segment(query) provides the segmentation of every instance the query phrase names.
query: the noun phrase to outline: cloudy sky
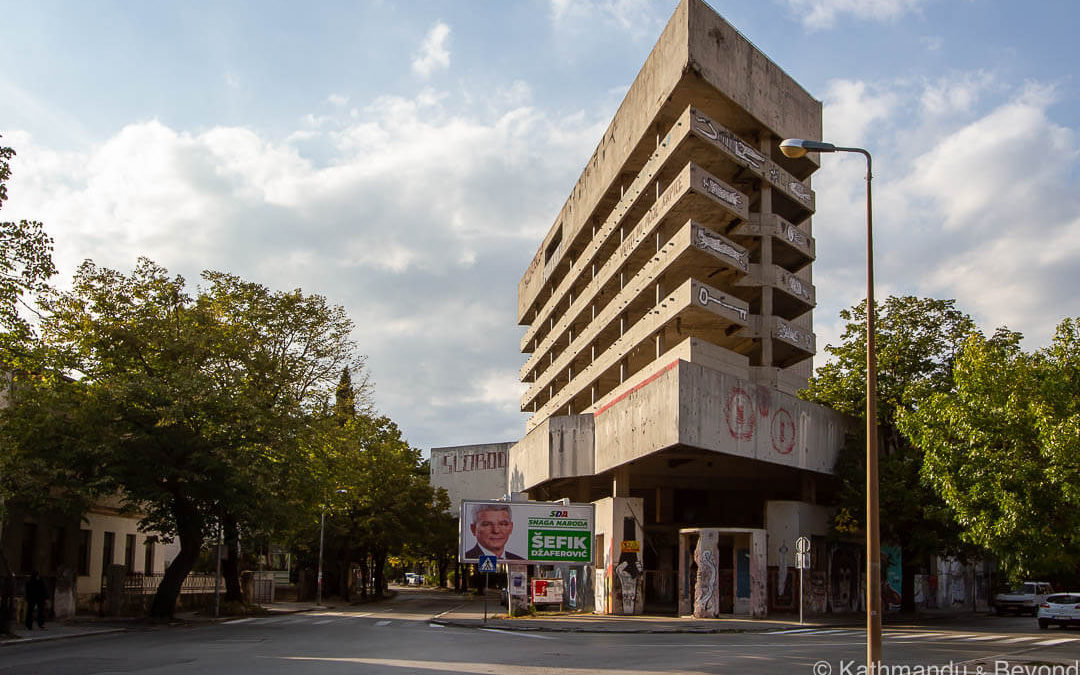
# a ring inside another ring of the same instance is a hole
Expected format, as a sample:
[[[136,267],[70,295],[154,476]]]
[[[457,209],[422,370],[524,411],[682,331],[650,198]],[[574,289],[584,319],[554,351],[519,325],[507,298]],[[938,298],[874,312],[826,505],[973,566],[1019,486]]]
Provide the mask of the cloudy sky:
[[[516,284],[675,5],[674,0],[438,0],[288,2],[280,1],[156,3],[0,0],[5,50],[0,75],[0,134],[18,152],[3,218],[41,219],[54,239],[63,284],[83,258],[128,271],[142,254],[195,282],[201,269],[222,269],[276,288],[319,293],[349,309],[375,385],[376,403],[418,447],[515,440],[525,431],[519,397]],[[1027,335],[1031,348],[1045,343],[1060,318],[1080,315],[1080,85],[1074,75],[1079,5],[1070,0],[1023,3],[1001,0],[713,0],[711,5],[825,105],[825,140],[873,151],[878,292],[953,298],[987,330],[1004,324]],[[863,297],[863,166],[861,158],[832,155],[815,176],[819,345],[834,343],[841,329],[836,313]]]

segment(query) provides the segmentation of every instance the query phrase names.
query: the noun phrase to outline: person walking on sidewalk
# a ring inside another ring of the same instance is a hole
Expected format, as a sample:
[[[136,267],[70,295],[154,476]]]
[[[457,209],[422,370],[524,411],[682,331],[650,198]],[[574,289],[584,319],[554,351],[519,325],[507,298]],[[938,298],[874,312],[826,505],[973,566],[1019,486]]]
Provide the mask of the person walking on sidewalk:
[[[47,593],[44,581],[40,578],[39,574],[35,569],[26,584],[25,589],[26,612],[25,617],[25,625],[28,630],[32,630],[35,608],[37,613],[36,619],[40,629],[44,630],[45,608]]]

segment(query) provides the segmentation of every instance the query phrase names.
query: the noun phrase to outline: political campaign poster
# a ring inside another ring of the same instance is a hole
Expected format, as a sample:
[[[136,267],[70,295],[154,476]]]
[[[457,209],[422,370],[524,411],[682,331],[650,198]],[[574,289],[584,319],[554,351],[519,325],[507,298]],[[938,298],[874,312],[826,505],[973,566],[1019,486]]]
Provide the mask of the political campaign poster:
[[[593,559],[594,506],[590,504],[565,504],[561,502],[523,502],[463,501],[461,507],[459,545],[459,561],[465,563],[477,563],[481,555],[494,555],[500,563],[540,564],[563,563],[590,563]]]

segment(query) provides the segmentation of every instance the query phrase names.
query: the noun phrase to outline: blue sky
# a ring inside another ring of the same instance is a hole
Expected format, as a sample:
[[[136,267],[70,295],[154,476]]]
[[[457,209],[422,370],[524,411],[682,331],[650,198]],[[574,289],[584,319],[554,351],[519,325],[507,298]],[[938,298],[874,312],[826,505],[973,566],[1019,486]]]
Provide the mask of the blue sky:
[[[271,286],[316,292],[349,309],[375,385],[376,406],[399,422],[410,442],[420,447],[518,439],[525,429],[518,408],[519,327],[515,325],[517,282],[626,90],[674,9],[673,0],[372,2],[92,3],[0,0],[5,55],[0,74],[0,134],[18,153],[3,218],[41,219],[55,239],[62,284],[84,257],[126,271],[143,254],[195,282],[201,269],[222,269]],[[1080,315],[1080,141],[1080,89],[1074,75],[1079,4],[1058,0],[1024,4],[998,0],[714,0],[711,5],[825,105],[825,140],[873,151],[878,292],[954,298],[987,331],[1004,324],[1027,335],[1029,347],[1044,344],[1061,317]],[[835,342],[842,328],[836,313],[863,297],[862,159],[835,155],[814,176],[818,345]]]

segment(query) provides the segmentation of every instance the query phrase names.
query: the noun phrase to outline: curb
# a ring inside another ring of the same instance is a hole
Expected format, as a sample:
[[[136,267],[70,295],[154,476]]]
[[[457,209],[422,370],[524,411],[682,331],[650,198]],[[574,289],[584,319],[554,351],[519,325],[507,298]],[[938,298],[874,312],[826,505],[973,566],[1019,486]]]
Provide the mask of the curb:
[[[659,627],[655,628],[609,625],[589,625],[543,624],[539,623],[535,625],[505,624],[498,620],[484,623],[479,619],[446,619],[435,616],[428,623],[448,627],[479,629],[496,629],[509,631],[530,632],[613,634],[714,634],[765,633],[779,628],[774,626],[757,628],[727,628],[720,626]],[[826,626],[802,625],[809,629],[822,628],[849,628],[830,624]]]
[[[43,642],[73,639],[87,637],[91,637],[128,632],[128,628],[112,628],[105,629],[65,634],[56,634],[28,637],[0,639],[0,647],[28,644]]]

